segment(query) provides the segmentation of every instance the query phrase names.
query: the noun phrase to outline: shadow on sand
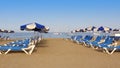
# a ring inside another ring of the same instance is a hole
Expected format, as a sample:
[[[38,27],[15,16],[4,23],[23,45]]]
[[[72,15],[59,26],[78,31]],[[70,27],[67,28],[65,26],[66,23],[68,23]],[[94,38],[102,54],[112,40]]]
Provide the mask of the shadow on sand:
[[[36,44],[36,47],[49,47],[46,45],[47,41],[48,40],[44,39],[42,40]]]

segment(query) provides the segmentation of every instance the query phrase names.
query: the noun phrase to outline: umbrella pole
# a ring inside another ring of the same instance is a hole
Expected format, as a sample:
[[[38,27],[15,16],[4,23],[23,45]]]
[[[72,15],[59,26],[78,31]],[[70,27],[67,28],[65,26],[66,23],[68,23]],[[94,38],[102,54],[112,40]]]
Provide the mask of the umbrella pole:
[[[34,38],[33,39],[35,45],[35,39],[36,41],[35,34],[35,30],[34,33]]]
[[[40,38],[43,39],[42,36],[41,32],[40,34]]]

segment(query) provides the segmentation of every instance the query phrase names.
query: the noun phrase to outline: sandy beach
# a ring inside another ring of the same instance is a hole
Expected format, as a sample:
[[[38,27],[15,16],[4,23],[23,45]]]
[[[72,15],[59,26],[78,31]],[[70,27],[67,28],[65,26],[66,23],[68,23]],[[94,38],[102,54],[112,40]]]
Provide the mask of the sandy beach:
[[[61,39],[44,39],[37,45],[32,55],[27,55],[23,52],[11,52],[6,55],[0,55],[0,68],[120,68],[120,56],[119,52],[116,52],[111,55],[109,55],[100,51],[93,50],[92,48],[88,48],[81,45],[79,45],[69,40]]]

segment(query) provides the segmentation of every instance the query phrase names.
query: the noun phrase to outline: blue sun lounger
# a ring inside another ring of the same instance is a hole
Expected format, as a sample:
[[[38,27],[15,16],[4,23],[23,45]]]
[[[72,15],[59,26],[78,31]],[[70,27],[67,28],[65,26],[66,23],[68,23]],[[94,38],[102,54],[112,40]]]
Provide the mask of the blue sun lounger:
[[[89,38],[89,35],[86,35],[85,37],[78,40],[79,43],[83,43],[84,41],[85,40]]]
[[[5,46],[0,46],[0,54],[2,54],[1,51],[5,51],[5,55],[6,54],[11,51],[23,51],[27,54],[31,54],[35,46],[35,45],[30,42],[29,40],[25,40],[22,44],[16,44],[18,43],[14,44],[8,44]],[[28,51],[29,49],[29,53]]]
[[[101,41],[99,40],[101,40],[103,36],[97,36],[95,40],[94,41],[90,41],[86,42],[87,47],[88,46],[92,46],[90,47],[94,48],[93,45],[95,44],[99,44],[97,43]]]
[[[114,40],[114,38],[110,38],[105,42],[103,43],[98,45],[99,48],[108,47],[108,45],[112,44]]]
[[[91,41],[90,40],[94,37],[92,36],[88,36],[88,38],[84,39],[83,42],[86,47],[87,45],[87,43]]]
[[[101,43],[97,43],[96,45],[96,43],[92,43],[92,47],[94,48],[98,48],[100,44],[101,45],[104,44],[108,42],[110,37],[108,36],[106,36],[104,40],[105,40],[105,41]]]

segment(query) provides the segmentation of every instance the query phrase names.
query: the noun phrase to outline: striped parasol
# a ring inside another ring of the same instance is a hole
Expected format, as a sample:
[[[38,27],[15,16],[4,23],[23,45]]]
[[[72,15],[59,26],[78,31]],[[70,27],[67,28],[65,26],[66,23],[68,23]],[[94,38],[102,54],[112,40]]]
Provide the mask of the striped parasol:
[[[20,26],[20,29],[23,30],[32,31],[36,31],[46,33],[49,31],[49,27],[47,27],[43,25],[39,24],[35,22],[36,23],[31,23]]]

